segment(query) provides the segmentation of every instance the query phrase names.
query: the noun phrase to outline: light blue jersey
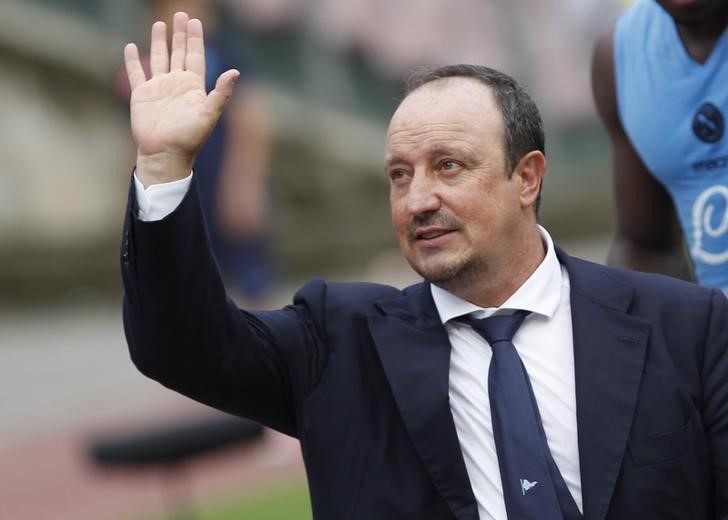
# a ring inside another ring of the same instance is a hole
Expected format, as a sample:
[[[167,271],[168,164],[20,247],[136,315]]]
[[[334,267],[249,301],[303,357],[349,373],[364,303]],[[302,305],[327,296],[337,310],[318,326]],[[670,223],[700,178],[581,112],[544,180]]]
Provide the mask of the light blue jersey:
[[[678,34],[674,20],[653,0],[638,0],[619,20],[616,27],[614,42],[617,101],[620,119],[630,141],[646,166],[665,187],[673,199],[689,248],[698,282],[703,285],[720,288],[728,294],[728,136],[726,130],[728,111],[728,31],[724,31],[706,63],[700,65],[688,54]]]

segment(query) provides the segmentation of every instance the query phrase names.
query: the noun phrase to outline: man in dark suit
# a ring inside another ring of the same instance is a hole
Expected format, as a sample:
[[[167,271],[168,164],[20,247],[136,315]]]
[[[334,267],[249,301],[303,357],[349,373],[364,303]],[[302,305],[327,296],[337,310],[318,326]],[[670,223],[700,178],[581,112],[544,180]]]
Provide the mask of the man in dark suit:
[[[540,117],[531,99],[510,77],[486,67],[451,66],[415,74],[388,128],[385,160],[394,226],[405,258],[426,281],[403,290],[373,284],[307,283],[284,310],[244,312],[228,301],[208,247],[192,167],[194,156],[231,94],[236,71],[224,72],[209,96],[204,93],[202,25],[181,13],[175,14],[171,54],[167,53],[165,24],[152,26],[152,78],[145,78],[135,45],[126,46],[125,57],[132,90],[131,115],[138,156],[122,245],[125,328],[132,358],[142,372],[179,392],[226,411],[249,417],[300,439],[316,519],[541,519],[724,518],[728,513],[728,303],[722,293],[661,276],[611,269],[575,259],[558,249],[536,219],[540,188],[546,166]]]

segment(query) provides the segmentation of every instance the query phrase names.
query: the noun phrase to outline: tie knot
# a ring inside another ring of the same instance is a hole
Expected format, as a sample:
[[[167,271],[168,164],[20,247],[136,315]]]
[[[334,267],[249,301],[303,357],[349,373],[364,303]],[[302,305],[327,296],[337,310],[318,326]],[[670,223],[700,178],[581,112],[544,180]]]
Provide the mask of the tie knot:
[[[477,332],[491,345],[500,341],[512,341],[513,337],[525,318],[529,313],[529,311],[519,310],[513,314],[507,315],[500,314],[481,319],[477,319],[470,316],[464,316],[461,320],[467,323]]]

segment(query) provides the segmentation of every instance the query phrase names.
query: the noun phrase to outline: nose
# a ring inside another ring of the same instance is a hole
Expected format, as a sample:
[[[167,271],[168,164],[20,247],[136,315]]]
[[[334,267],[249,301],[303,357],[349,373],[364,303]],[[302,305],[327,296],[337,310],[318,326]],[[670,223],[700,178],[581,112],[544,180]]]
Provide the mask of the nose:
[[[436,211],[440,208],[441,203],[437,189],[437,185],[436,180],[426,173],[419,174],[415,173],[410,183],[407,193],[407,209],[411,216],[417,216]]]

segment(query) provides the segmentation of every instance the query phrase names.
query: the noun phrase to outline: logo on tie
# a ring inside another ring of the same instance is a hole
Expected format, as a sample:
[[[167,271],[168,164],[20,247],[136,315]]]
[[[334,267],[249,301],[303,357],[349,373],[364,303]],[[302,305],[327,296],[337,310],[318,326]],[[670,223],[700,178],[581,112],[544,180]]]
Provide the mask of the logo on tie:
[[[524,495],[530,490],[538,484],[538,481],[530,482],[529,480],[525,479],[520,479],[521,488],[522,490],[522,494]]]

